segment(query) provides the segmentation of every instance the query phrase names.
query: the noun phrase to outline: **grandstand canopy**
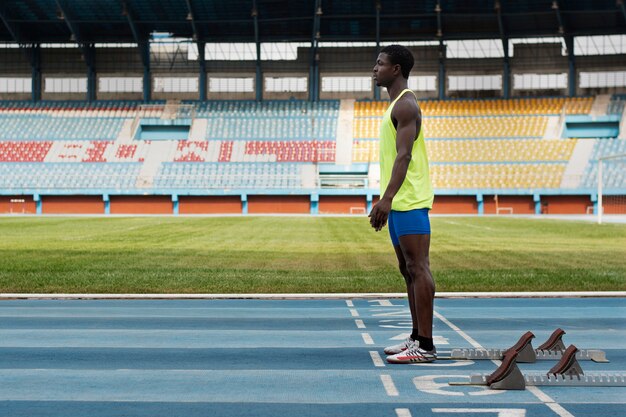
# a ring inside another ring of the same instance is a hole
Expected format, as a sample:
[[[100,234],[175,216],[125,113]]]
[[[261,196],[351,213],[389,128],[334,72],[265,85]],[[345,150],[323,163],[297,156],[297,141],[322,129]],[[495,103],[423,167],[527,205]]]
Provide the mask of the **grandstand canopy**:
[[[118,0],[1,0],[0,5],[0,41],[26,43],[65,43],[74,41],[85,43],[131,42],[136,43],[148,40],[153,32],[168,33],[175,37],[192,38],[204,42],[255,42],[254,13],[258,19],[259,41],[311,41],[315,14],[320,16],[320,41],[376,41],[377,4],[380,12],[380,37],[382,41],[400,40],[473,39],[486,38],[618,34],[626,32],[626,11],[621,0],[428,0],[418,1],[396,0]]]

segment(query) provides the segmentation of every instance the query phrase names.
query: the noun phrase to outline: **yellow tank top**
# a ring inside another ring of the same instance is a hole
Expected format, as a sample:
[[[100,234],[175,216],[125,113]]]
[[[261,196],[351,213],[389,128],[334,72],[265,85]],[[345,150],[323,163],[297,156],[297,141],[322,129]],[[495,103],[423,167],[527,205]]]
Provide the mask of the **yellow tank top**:
[[[412,156],[405,179],[392,202],[392,210],[403,211],[425,208],[431,209],[433,204],[434,196],[429,174],[428,160],[423,131],[423,127],[421,127],[412,149]],[[384,114],[380,129],[380,195],[383,195],[390,181],[393,165],[397,156],[396,141],[397,134],[391,116],[394,105],[406,92],[414,93],[409,89],[405,89],[400,94],[390,105]]]

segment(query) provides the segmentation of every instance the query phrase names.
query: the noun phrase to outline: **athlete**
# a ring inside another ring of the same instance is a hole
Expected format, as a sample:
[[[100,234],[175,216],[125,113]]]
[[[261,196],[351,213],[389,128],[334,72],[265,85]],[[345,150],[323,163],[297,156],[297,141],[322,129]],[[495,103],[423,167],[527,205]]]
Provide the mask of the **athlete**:
[[[413,91],[407,88],[409,74],[414,64],[414,59],[408,48],[398,45],[390,45],[381,50],[373,70],[373,78],[378,86],[387,88],[391,103],[384,114],[380,130],[380,199],[369,214],[371,226],[378,232],[388,223],[390,236],[399,264],[399,269],[405,280],[412,320],[412,334],[400,344],[384,348],[389,363],[433,362],[437,356],[432,336],[433,309],[435,286],[429,265],[430,228],[429,211],[432,207],[434,196],[430,179],[428,161],[422,126],[422,114]]]

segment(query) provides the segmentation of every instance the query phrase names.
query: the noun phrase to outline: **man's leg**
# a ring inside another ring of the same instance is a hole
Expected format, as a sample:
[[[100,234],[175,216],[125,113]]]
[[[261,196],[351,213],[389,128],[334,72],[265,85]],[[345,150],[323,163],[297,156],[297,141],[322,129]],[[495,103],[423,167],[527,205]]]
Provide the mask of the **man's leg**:
[[[437,352],[433,343],[432,334],[433,311],[435,287],[429,266],[429,253],[430,234],[409,234],[399,237],[400,248],[405,261],[406,269],[410,279],[409,292],[413,296],[418,324],[418,343],[413,343],[404,351],[387,357],[387,361],[391,363],[408,363],[431,362],[437,359]]]
[[[432,343],[432,331],[435,285],[430,269],[429,258],[430,234],[412,234],[399,237],[401,251],[405,260],[406,268],[411,281],[409,293],[413,293],[420,339],[424,338],[428,340]],[[430,346],[427,345],[422,347],[428,351]]]
[[[412,321],[412,326],[413,330],[418,329],[418,320],[416,304],[412,282],[412,280],[406,266],[406,262],[401,248],[399,244],[393,246],[398,260],[399,269],[405,281],[407,289],[408,298]],[[412,334],[412,338],[417,341],[417,335]]]

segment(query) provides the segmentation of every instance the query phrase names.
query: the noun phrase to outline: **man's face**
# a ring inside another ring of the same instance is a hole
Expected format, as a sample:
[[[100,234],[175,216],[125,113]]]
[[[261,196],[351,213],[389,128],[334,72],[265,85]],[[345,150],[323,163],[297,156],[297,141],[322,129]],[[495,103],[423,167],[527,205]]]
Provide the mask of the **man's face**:
[[[373,69],[373,77],[375,81],[377,86],[381,87],[385,87],[389,86],[395,77],[395,71],[400,69],[398,64],[394,65],[390,61],[388,56],[384,53],[380,53],[377,58],[376,63]]]

